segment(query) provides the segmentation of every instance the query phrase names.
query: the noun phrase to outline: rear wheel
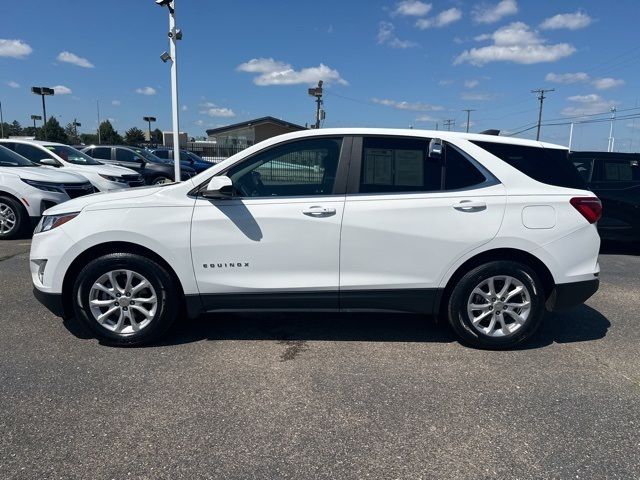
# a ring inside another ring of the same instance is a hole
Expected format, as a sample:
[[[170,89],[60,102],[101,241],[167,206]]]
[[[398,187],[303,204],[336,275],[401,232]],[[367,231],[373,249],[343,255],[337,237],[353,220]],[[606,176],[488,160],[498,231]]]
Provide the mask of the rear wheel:
[[[21,205],[13,199],[8,197],[0,196],[0,239],[12,239],[17,237],[24,231],[29,220],[27,213]]]
[[[160,185],[168,183],[173,183],[173,181],[171,178],[164,176],[157,176],[152,179],[152,184],[155,185]]]
[[[79,274],[73,288],[74,308],[76,315],[100,340],[113,345],[138,345],[150,343],[159,338],[175,320],[181,304],[178,291],[171,276],[163,267],[145,257],[127,253],[118,253],[102,256],[88,263]]]
[[[526,265],[511,261],[493,261],[475,268],[463,276],[453,290],[448,303],[448,318],[451,325],[465,343],[479,348],[500,349],[512,347],[524,341],[532,335],[538,327],[544,314],[544,294],[541,283],[534,271]]]

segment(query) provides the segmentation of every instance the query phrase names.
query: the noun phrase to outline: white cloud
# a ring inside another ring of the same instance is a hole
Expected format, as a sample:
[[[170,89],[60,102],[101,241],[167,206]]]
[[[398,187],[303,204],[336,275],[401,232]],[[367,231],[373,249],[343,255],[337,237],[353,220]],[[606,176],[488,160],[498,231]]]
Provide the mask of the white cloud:
[[[589,81],[590,78],[588,74],[583,72],[577,72],[575,73],[563,73],[565,74],[548,73],[545,78],[545,81],[554,83],[565,84],[581,83]]]
[[[182,105],[181,110],[182,111],[188,111],[188,106],[186,105]]]
[[[603,99],[599,94],[588,94],[586,95],[575,95],[567,98],[568,101],[574,104],[564,108],[561,112],[564,115],[570,116],[591,115],[601,113],[607,113],[611,107],[617,105],[617,102]]]
[[[24,58],[25,57],[32,53],[33,49],[27,44],[21,40],[15,39],[0,39],[0,57]]]
[[[540,28],[545,29],[564,29],[575,30],[584,28],[591,24],[592,20],[588,14],[581,12],[576,12],[574,13],[558,14],[552,17],[546,19],[540,24]]]
[[[445,10],[441,12],[433,18],[426,18],[420,19],[416,21],[416,27],[423,30],[434,27],[443,27],[459,20],[462,18],[462,13],[460,9],[456,8],[450,8],[452,9]]]
[[[389,22],[382,21],[379,25],[379,29],[377,37],[377,43],[383,45],[387,45],[393,48],[405,49],[407,48],[418,47],[417,43],[410,41],[405,40],[401,40],[395,35],[394,30],[395,28],[393,24]]]
[[[55,95],[64,95],[71,94],[72,90],[69,88],[65,86],[61,85],[58,85],[51,88],[54,90]]]
[[[8,81],[7,84],[9,87],[14,88],[20,88],[20,84],[14,81]]]
[[[624,85],[625,81],[621,79],[617,79],[609,77],[595,79],[592,83],[597,89],[602,90],[608,89]]]
[[[432,4],[424,3],[418,0],[405,0],[398,3],[394,14],[398,15],[411,16],[424,16],[430,12],[432,8]]]
[[[57,60],[61,62],[68,63],[81,67],[86,68],[94,68],[94,66],[88,59],[80,57],[73,53],[67,51],[63,51],[57,56]]]
[[[506,16],[515,15],[518,11],[518,7],[515,0],[502,0],[495,4],[488,4],[484,3],[480,5],[476,5],[472,10],[472,17],[476,23],[488,24],[497,22]]]
[[[151,96],[156,94],[156,90],[150,86],[146,86],[142,88],[137,88],[135,91],[136,93],[148,96]]]
[[[403,101],[398,101],[387,99],[383,99],[373,98],[372,101],[377,104],[386,106],[401,110],[418,111],[438,111],[443,110],[442,106],[427,104],[419,102],[414,102],[414,103]]]
[[[466,62],[479,66],[492,62],[503,61],[525,64],[531,64],[545,62],[553,62],[575,53],[575,47],[569,44],[563,43],[550,45],[527,25],[522,22],[515,22],[500,28],[491,34],[484,34],[476,37],[477,41],[493,40],[493,45],[465,50],[454,60],[454,64],[460,64]]]
[[[117,100],[112,100],[111,104],[114,106],[119,106],[121,105],[121,101]]]
[[[211,107],[200,111],[200,114],[204,114],[213,117],[233,117],[236,115],[232,109],[227,108],[215,107]]]
[[[474,79],[470,80],[466,80],[463,85],[467,88],[472,88],[476,87],[479,83],[479,81]]]
[[[428,115],[421,115],[415,118],[416,123],[417,122],[434,122],[438,120],[438,119]]]
[[[486,93],[464,93],[459,97],[463,100],[476,101],[488,101],[494,98],[494,95]]]
[[[205,124],[204,120],[200,119],[196,120],[193,123],[198,126],[203,126]]]
[[[269,58],[255,58],[238,66],[237,70],[242,72],[259,74],[253,80],[254,84],[261,86],[279,85],[316,84],[320,79],[327,83],[338,83],[344,85],[348,84],[347,80],[342,79],[338,71],[330,68],[322,63],[317,67],[304,68],[300,70],[296,70],[289,64]]]
[[[443,86],[448,86],[454,83],[454,80],[447,79],[443,79],[443,80],[438,81],[438,85]]]

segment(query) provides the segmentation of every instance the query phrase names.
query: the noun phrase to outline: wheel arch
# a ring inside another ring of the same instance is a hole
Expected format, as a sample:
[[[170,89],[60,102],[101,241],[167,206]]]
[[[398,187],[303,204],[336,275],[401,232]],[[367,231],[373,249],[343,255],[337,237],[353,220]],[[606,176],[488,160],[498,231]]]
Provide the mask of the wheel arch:
[[[185,296],[183,287],[179,277],[175,271],[167,261],[151,249],[138,244],[122,241],[113,241],[94,245],[85,250],[74,259],[65,273],[62,288],[62,293],[63,309],[66,316],[72,314],[73,310],[71,291],[73,287],[73,283],[81,270],[90,261],[104,255],[114,253],[127,253],[139,255],[147,258],[156,262],[164,268],[172,278],[179,291],[184,308],[184,300]]]
[[[512,248],[497,248],[482,252],[472,257],[459,266],[451,276],[448,281],[440,296],[436,310],[442,316],[446,309],[446,305],[453,289],[460,279],[468,272],[474,268],[490,261],[500,261],[508,260],[520,262],[532,268],[536,273],[542,282],[545,304],[551,294],[555,286],[555,282],[552,274],[548,267],[538,258],[532,254],[523,250]]]

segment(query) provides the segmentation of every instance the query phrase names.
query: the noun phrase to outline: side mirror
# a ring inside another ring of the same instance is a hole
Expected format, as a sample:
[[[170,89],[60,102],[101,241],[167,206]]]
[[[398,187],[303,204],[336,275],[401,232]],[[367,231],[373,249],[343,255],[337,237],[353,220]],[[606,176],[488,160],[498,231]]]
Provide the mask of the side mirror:
[[[207,186],[207,189],[200,194],[205,198],[212,199],[224,199],[231,198],[233,194],[233,187],[232,182],[230,178],[226,176],[216,176],[212,178]]]
[[[429,144],[428,155],[429,158],[440,160],[442,158],[443,150],[443,143],[441,139],[437,138],[432,138]]]
[[[50,158],[43,158],[45,159],[41,159],[39,163],[42,165],[50,166],[55,167],[60,167],[61,165],[59,162],[54,159]]]

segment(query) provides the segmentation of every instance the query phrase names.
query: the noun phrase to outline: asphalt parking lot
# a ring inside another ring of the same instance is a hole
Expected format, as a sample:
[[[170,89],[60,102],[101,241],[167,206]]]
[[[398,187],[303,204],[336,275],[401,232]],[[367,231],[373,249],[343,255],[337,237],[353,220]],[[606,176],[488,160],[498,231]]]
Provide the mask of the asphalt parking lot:
[[[28,271],[28,239],[0,243],[0,479],[218,478],[235,479],[293,478],[298,479],[491,479],[629,479],[640,478],[640,252],[609,245],[601,256],[601,290],[584,306],[549,315],[534,340],[519,350],[503,352],[473,350],[459,345],[446,326],[411,315],[216,315],[179,324],[166,344],[134,350],[105,347],[89,337],[72,321],[63,322],[46,311],[33,299]]]

